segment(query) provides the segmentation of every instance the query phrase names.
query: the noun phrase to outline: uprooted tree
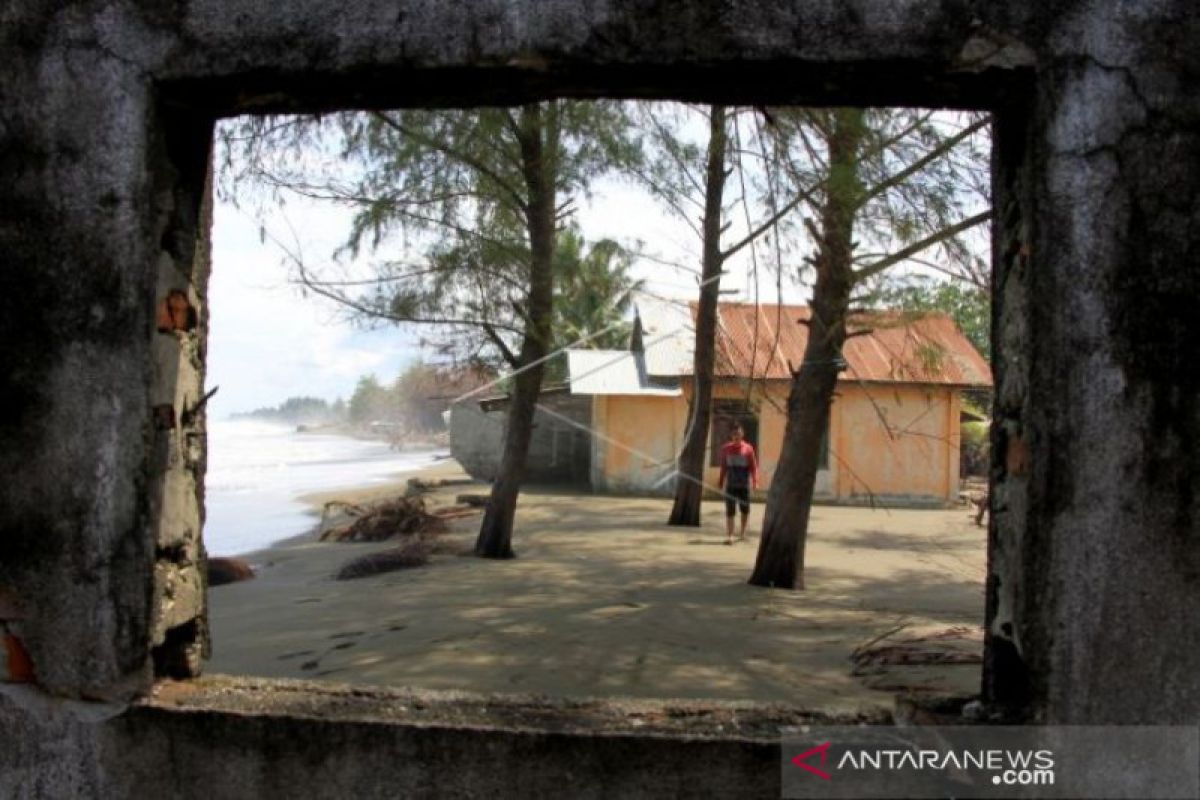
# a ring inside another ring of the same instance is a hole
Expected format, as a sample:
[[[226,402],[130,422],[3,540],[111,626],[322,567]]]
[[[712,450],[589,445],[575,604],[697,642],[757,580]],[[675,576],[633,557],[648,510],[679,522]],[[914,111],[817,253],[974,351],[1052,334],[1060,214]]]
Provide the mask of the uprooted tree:
[[[962,234],[990,219],[990,211],[966,215],[982,202],[979,173],[987,173],[987,160],[976,152],[975,137],[986,129],[986,118],[968,117],[955,128],[945,117],[922,111],[845,109],[772,109],[778,167],[800,186],[811,187],[804,220],[815,249],[811,262],[815,275],[809,319],[795,321],[809,328],[802,364],[794,366],[781,453],[769,488],[761,539],[750,584],[802,589],[805,547],[822,441],[840,371],[844,368],[842,349],[848,337],[869,332],[851,329],[857,289],[886,270],[938,245],[945,260],[971,259],[970,249]],[[861,251],[859,241],[868,242],[876,252]]]
[[[344,114],[325,118],[259,118],[229,129],[224,139],[241,168],[230,180],[248,179],[269,187],[275,199],[290,192],[352,208],[355,217],[345,251],[355,257],[365,248],[377,253],[398,240],[403,257],[377,262],[370,276],[327,273],[292,252],[292,265],[305,289],[336,301],[360,320],[437,325],[446,350],[471,357],[492,357],[509,367],[510,404],[500,468],[475,545],[476,555],[495,558],[511,558],[513,524],[538,398],[554,338],[555,256],[574,198],[586,190],[589,179],[633,156],[621,105],[608,102],[574,102],[550,100],[512,108],[382,111]],[[320,156],[338,151],[331,166]]]

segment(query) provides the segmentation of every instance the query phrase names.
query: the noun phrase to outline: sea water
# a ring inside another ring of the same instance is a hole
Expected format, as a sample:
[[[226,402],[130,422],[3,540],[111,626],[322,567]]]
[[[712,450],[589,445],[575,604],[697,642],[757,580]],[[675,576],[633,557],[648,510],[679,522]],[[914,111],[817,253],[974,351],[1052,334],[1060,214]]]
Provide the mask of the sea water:
[[[249,552],[311,529],[316,521],[310,507],[297,499],[306,493],[363,487],[384,482],[402,473],[419,470],[447,456],[445,451],[394,452],[385,442],[313,432],[299,432],[293,427],[248,420],[214,420],[208,424],[208,468],[206,476],[206,518],[203,535],[209,555],[226,556]]]

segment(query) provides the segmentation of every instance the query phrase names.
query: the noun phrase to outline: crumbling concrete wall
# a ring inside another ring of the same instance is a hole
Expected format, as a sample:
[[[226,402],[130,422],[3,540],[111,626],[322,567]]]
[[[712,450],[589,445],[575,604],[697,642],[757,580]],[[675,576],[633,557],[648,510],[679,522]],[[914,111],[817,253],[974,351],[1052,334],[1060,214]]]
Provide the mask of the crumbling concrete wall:
[[[3,26],[0,129],[5,195],[0,215],[0,247],[5,259],[0,288],[0,352],[7,410],[0,422],[0,474],[5,475],[0,523],[0,590],[11,608],[4,623],[11,642],[28,656],[29,677],[50,693],[102,699],[125,699],[146,690],[157,657],[161,674],[195,674],[205,641],[200,548],[200,484],[204,460],[202,390],[207,250],[196,245],[208,234],[202,204],[212,121],[182,113],[163,116],[144,67],[102,45],[104,15],[8,5]]]
[[[554,702],[526,697],[480,698],[449,693],[364,691],[226,680],[185,692],[169,686],[163,697],[124,709],[108,705],[48,700],[25,688],[0,688],[0,733],[6,745],[0,791],[6,799],[158,797],[184,799],[301,797],[322,800],[504,796],[526,798],[779,797],[779,749],[773,732],[780,726],[814,722],[849,723],[862,718],[831,719],[771,709],[755,710],[743,704],[680,702]]]
[[[989,578],[987,697],[1015,703],[1040,720],[1081,722],[1200,721],[1200,615],[1195,614],[1200,558],[1197,379],[1200,207],[1199,24],[1191,0],[1020,2],[893,0],[761,3],[533,0],[429,3],[412,0],[277,3],[14,0],[0,12],[0,398],[0,619],[4,680],[24,680],[46,695],[122,702],[148,692],[155,674],[188,674],[204,644],[197,497],[203,464],[204,179],[213,120],[232,113],[414,104],[509,102],[544,96],[649,96],[737,102],[896,103],[994,108],[998,111],[996,324],[998,393]],[[21,774],[54,748],[58,717],[5,704],[0,724],[24,737],[23,746],[3,748],[0,775]],[[88,738],[78,762],[97,774],[130,757],[134,737]],[[174,298],[193,312],[160,332],[158,307]],[[141,737],[199,736],[134,717]],[[244,759],[264,764],[271,737],[248,741]]]
[[[1194,612],[1200,586],[1200,412],[1196,363],[1200,365],[1200,318],[1192,307],[1200,287],[1200,101],[1192,87],[1200,72],[1200,17],[1179,3],[1079,3],[1053,21],[1031,96],[1000,114],[996,198],[1002,234],[997,239],[998,368],[993,501],[990,684],[1002,697],[1032,700],[1039,719],[1076,722],[1158,721],[1194,724],[1200,717],[1200,616]]]
[[[587,485],[592,443],[585,428],[591,424],[591,397],[555,392],[542,394],[535,412],[526,468],[526,481],[530,483]],[[472,399],[452,405],[450,419],[450,444],[452,457],[475,479],[493,481],[499,472],[508,403],[495,400],[481,404]]]

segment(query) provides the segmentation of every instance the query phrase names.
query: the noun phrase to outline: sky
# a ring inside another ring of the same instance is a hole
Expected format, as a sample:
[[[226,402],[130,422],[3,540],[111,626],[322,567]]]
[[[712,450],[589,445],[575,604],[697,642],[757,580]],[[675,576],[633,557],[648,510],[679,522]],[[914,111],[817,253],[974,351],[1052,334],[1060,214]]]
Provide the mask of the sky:
[[[303,254],[306,263],[324,264],[347,237],[350,215],[329,205],[292,197],[283,208],[273,209],[261,225],[252,212],[219,199],[214,207],[213,270],[209,289],[210,329],[207,388],[221,387],[209,405],[215,418],[277,404],[292,396],[316,396],[330,401],[351,396],[358,378],[371,372],[386,383],[423,355],[419,342],[424,328],[387,326],[368,330],[352,324],[331,300],[303,294],[289,279],[286,249]],[[597,180],[590,200],[581,202],[576,217],[589,241],[609,236],[624,242],[644,241],[657,257],[699,266],[698,245],[689,227],[663,212],[650,195],[616,180]],[[699,287],[695,275],[649,259],[636,260],[632,272],[654,296],[694,299]],[[723,300],[750,299],[747,259],[731,260],[723,285]],[[759,291],[774,296],[774,280],[764,269]],[[792,302],[804,302],[795,287],[787,295]],[[357,269],[366,269],[370,256],[360,259]]]
[[[421,329],[391,326],[367,329],[352,324],[332,301],[305,295],[290,281],[284,244],[314,263],[322,263],[345,241],[350,216],[329,206],[293,199],[265,219],[266,238],[252,213],[219,200],[214,208],[213,269],[208,295],[211,315],[207,387],[221,387],[209,405],[215,417],[277,404],[291,396],[308,395],[332,401],[339,397],[348,398],[360,376],[373,373],[386,383],[421,356]],[[591,201],[582,205],[578,218],[588,239],[604,237],[654,242],[656,252],[673,259],[696,262],[689,228],[665,216],[647,194],[613,182],[600,182]],[[659,296],[694,298],[697,280],[689,273],[643,259],[634,266],[635,277],[644,279],[648,290]],[[731,272],[727,285],[733,289],[746,285],[744,274]]]
[[[285,246],[311,266],[326,263],[346,239],[351,216],[329,204],[291,196],[283,207],[273,207],[261,221],[251,212],[218,198],[214,211],[213,270],[209,290],[210,323],[207,388],[220,387],[208,406],[215,418],[278,404],[292,396],[314,396],[330,401],[351,396],[359,377],[372,373],[386,384],[422,355],[420,336],[436,334],[428,328],[386,326],[369,329],[354,325],[332,301],[302,293],[290,280]],[[628,244],[640,240],[661,259],[699,267],[699,240],[687,225],[666,213],[647,192],[610,178],[594,182],[590,199],[579,200],[576,218],[588,240],[610,237]],[[777,297],[776,276],[764,267],[757,271],[758,292],[753,292],[751,247],[728,262],[722,282],[722,299],[770,302]],[[654,296],[694,300],[698,290],[697,275],[647,258],[635,261],[632,272]],[[795,303],[808,302],[808,287],[788,281],[783,288],[783,300]],[[735,208],[733,218],[739,222],[724,237],[725,244],[737,240],[746,226]],[[349,267],[361,275],[369,271],[369,255]]]
[[[332,304],[304,298],[290,282],[282,251],[271,241],[261,242],[258,223],[242,211],[224,202],[214,208],[213,269],[209,290],[210,323],[207,388],[220,387],[210,403],[210,412],[217,418],[279,403],[291,396],[314,396],[332,400],[350,395],[359,376],[369,373],[392,377],[420,355],[412,336],[395,328],[361,330],[348,323]],[[293,206],[287,210],[297,230],[304,231],[304,250],[328,249],[337,244],[337,226],[329,213]],[[285,232],[288,226],[275,222]]]

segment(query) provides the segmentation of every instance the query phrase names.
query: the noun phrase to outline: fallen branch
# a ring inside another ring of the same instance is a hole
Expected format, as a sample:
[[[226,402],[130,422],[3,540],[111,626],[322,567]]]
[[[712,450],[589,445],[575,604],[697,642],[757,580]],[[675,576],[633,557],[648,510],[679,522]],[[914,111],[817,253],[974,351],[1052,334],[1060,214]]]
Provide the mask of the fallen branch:
[[[321,541],[380,541],[395,537],[446,531],[446,523],[442,518],[427,511],[423,499],[405,496],[366,509],[350,504],[342,504],[347,511],[356,517],[353,522],[327,530],[319,536]]]
[[[874,645],[884,639],[889,637],[910,626],[910,622],[904,622],[869,640],[855,649],[851,654],[851,659],[856,659]]]
[[[419,567],[428,563],[430,555],[434,548],[433,544],[419,537],[414,537],[394,548],[364,555],[351,560],[342,566],[334,576],[338,580],[355,579],[397,570]]]

